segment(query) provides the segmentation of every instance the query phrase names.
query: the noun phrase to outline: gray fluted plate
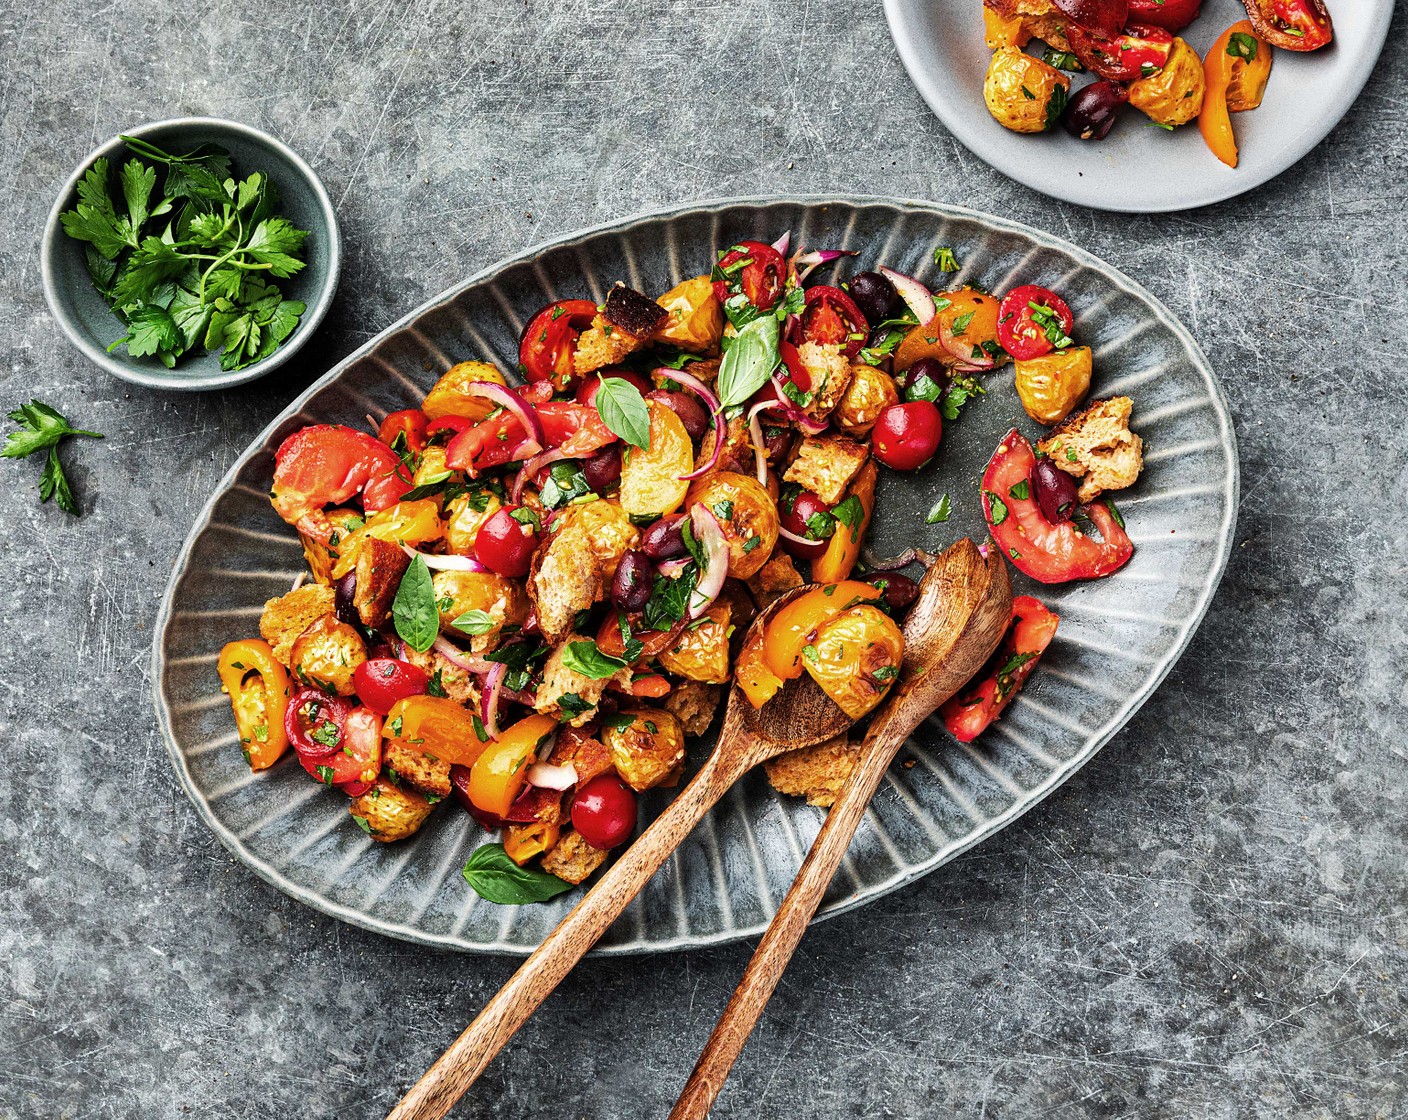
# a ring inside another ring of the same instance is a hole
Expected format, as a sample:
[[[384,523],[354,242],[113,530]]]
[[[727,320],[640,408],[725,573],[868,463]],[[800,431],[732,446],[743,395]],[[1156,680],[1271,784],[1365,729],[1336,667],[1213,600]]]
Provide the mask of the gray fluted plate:
[[[1096,349],[1094,393],[1132,395],[1135,427],[1146,439],[1146,472],[1119,502],[1138,550],[1127,567],[1109,580],[1044,589],[1018,576],[1018,590],[1037,594],[1063,616],[1058,635],[1041,668],[995,728],[971,746],[960,746],[931,723],[901,753],[918,764],[894,767],[882,786],[824,903],[824,915],[854,907],[907,883],[1005,826],[1064,781],[1120,729],[1166,675],[1205,613],[1228,556],[1237,511],[1238,461],[1228,407],[1211,369],[1187,330],[1143,288],[1073,245],[1013,222],[951,206],[877,199],[792,199],[704,203],[609,224],[532,249],[473,277],[414,311],[325,375],[276,419],[234,465],[203,511],[177,560],[158,620],[153,662],[156,711],[178,776],[201,815],[228,848],[265,880],[316,909],[379,932],[429,945],[516,955],[531,951],[581,895],[576,890],[546,905],[500,907],[477,898],[458,874],[467,854],[487,837],[467,815],[448,805],[407,843],[378,846],[350,820],[345,796],[312,782],[291,757],[262,775],[248,771],[214,670],[218,651],[230,639],[254,635],[263,601],[287,590],[303,565],[298,542],[267,502],[274,448],[297,427],[314,422],[362,423],[417,403],[443,370],[459,359],[486,358],[511,371],[523,320],[548,300],[585,294],[600,302],[614,280],[654,293],[709,268],[717,250],[745,237],[770,240],[790,228],[796,245],[858,249],[866,268],[883,262],[938,285],[931,258],[936,245],[953,246],[964,268],[956,278],[1000,291],[1020,282],[1042,283],[1062,293],[1076,313],[1075,335]],[[606,935],[597,951],[623,954],[714,944],[758,935],[781,900],[823,818],[823,812],[775,793],[758,772],[729,794]],[[989,393],[948,426],[937,461],[916,474],[883,473],[872,544],[882,554],[984,534],[977,479],[999,438],[1015,423],[1034,436],[1015,396],[1010,369],[990,378]],[[952,496],[953,514],[945,525],[925,525],[925,514],[944,491]],[[660,790],[645,797],[643,818],[652,818],[670,794]]]

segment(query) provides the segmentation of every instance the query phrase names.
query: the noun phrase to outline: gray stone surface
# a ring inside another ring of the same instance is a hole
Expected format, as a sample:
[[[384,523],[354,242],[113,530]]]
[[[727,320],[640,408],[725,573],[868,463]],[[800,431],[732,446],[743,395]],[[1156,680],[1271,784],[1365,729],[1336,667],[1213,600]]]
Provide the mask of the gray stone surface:
[[[510,961],[427,952],[347,927],[298,907],[235,863],[200,824],[175,783],[153,725],[147,675],[151,624],[172,558],[205,496],[249,438],[317,373],[443,285],[535,240],[660,203],[757,191],[854,191],[929,196],[1005,214],[1071,237],[1143,281],[1187,321],[1221,373],[1237,418],[1245,482],[1237,550],[1211,614],[1179,667],[1123,734],[1060,792],[1004,834],[905,891],[812,931],[715,1112],[719,1117],[1390,1117],[1408,1112],[1404,979],[1408,956],[1405,804],[1405,407],[1405,57],[1390,48],[1368,92],[1329,140],[1278,182],[1210,211],[1151,219],[1096,214],[1054,203],[1002,179],[945,135],[902,74],[876,3],[648,0],[150,4],[9,1],[0,5],[0,401],[42,397],[109,438],[65,450],[84,518],[37,505],[34,463],[5,463],[3,611],[11,632],[0,651],[0,737],[5,754],[0,873],[0,1117],[379,1117],[514,968]],[[90,369],[62,340],[40,297],[36,244],[56,188],[90,145],[132,122],[188,113],[227,115],[275,131],[323,175],[341,212],[349,256],[337,308],[297,366],[243,390],[196,398],[129,389]],[[454,1114],[463,1118],[664,1116],[749,954],[739,946],[692,954],[584,963]]]

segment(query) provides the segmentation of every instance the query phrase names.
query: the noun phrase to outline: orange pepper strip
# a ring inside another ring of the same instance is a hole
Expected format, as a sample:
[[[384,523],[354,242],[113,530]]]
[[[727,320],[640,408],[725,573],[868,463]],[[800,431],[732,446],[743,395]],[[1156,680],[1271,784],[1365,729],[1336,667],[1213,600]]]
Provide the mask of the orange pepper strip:
[[[267,642],[255,639],[231,642],[222,648],[217,667],[223,690],[229,695],[244,753],[253,771],[266,769],[279,759],[289,746],[284,720],[290,697],[290,682],[286,670],[274,657],[272,649]]]
[[[1031,38],[1031,34],[1024,30],[1021,18],[1005,18],[992,9],[984,6],[983,11],[986,46],[993,51],[1008,46],[1024,47]]]
[[[763,646],[763,657],[768,669],[774,677],[783,680],[795,679],[802,674],[804,650],[820,626],[860,600],[871,601],[880,597],[882,592],[873,585],[856,581],[844,581],[802,595],[779,610],[766,627]],[[837,525],[837,534],[847,531],[843,525]]]
[[[1249,36],[1253,40],[1255,53],[1250,61],[1241,56],[1232,60],[1232,78],[1228,91],[1228,108],[1231,113],[1254,110],[1261,104],[1270,75],[1274,51],[1272,46],[1255,35],[1249,21],[1242,21],[1229,29],[1229,33],[1240,32]]]
[[[1210,150],[1227,166],[1235,168],[1238,163],[1238,151],[1230,116],[1229,92],[1237,82],[1238,98],[1248,98],[1255,90],[1255,103],[1260,104],[1260,91],[1265,85],[1265,77],[1261,72],[1263,67],[1268,75],[1271,62],[1271,48],[1255,36],[1252,24],[1248,21],[1239,21],[1228,28],[1218,39],[1208,53],[1204,62],[1206,90],[1199,120],[1200,131]],[[1232,46],[1233,35],[1252,37],[1256,44],[1255,70],[1249,70],[1247,59]]]
[[[811,562],[811,582],[823,584],[836,583],[848,579],[860,555],[863,540],[874,510],[877,470],[873,462],[867,462],[849,488],[849,494],[857,497],[861,505],[863,514],[860,524],[852,528],[839,521],[824,553]]]
[[[471,802],[483,811],[502,817],[506,815],[525,784],[529,762],[545,739],[553,735],[557,728],[556,719],[545,715],[533,715],[524,718],[501,732],[499,738],[487,746],[472,766],[468,791]]]
[[[472,766],[484,751],[490,741],[481,724],[477,727],[471,713],[452,699],[425,695],[402,698],[393,705],[383,725],[383,736],[388,739],[398,739],[411,749],[427,753],[452,764]]]
[[[735,670],[735,679],[738,686],[755,709],[761,709],[782,687],[784,682],[772,672],[768,666],[764,652],[762,635],[754,635],[741,651]]]
[[[521,867],[534,857],[550,850],[557,844],[561,833],[561,824],[546,822],[533,822],[522,824],[511,824],[504,830],[503,843],[506,854]]]

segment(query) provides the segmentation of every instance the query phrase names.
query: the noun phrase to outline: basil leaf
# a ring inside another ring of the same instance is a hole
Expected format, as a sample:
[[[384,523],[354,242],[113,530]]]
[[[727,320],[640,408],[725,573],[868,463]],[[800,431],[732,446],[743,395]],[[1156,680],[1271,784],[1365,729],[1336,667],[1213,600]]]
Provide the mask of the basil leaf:
[[[749,323],[743,327],[725,354],[720,366],[717,385],[723,408],[743,404],[770,378],[778,363],[779,324],[773,316],[765,316]]]
[[[487,612],[476,609],[472,609],[465,612],[452,621],[452,626],[470,635],[483,635],[493,630],[496,624],[495,620]]]
[[[399,636],[417,652],[428,651],[439,633],[439,614],[429,570],[423,558],[416,556],[404,575],[394,598],[392,611],[395,628]]]
[[[572,884],[540,870],[518,866],[507,854],[502,844],[486,844],[473,851],[463,870],[463,876],[472,889],[483,898],[495,904],[514,905],[546,901],[571,889]]]
[[[623,378],[607,377],[602,379],[595,398],[595,406],[603,422],[608,429],[631,445],[643,449],[648,449],[650,444],[650,421],[648,409],[638,389]]]
[[[611,657],[601,652],[594,641],[588,640],[568,643],[563,655],[562,665],[567,669],[594,680],[600,680],[608,678],[627,666],[627,662],[615,657]]]

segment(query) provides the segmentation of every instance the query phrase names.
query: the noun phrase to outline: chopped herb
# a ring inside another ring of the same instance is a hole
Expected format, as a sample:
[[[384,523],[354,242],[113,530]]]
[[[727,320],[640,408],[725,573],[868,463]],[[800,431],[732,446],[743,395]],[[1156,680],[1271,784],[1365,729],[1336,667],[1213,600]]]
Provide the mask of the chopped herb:
[[[865,510],[859,496],[852,494],[832,509],[832,517],[852,530],[851,535],[852,542],[859,540],[866,516]]]
[[[540,532],[542,528],[541,519],[535,510],[526,506],[520,506],[510,510],[510,516],[521,524],[527,525],[535,532]]]
[[[635,723],[635,717],[627,714],[618,713],[604,716],[601,724],[607,729],[620,733],[627,731]]]
[[[579,695],[573,692],[569,692],[561,695],[558,699],[558,706],[561,712],[570,718],[583,714],[591,710],[595,706],[586,701]]]
[[[359,815],[353,814],[353,819],[361,829],[369,835],[373,832],[367,818]]]
[[[762,542],[760,536],[754,534],[745,541],[743,545],[743,553],[749,554],[760,546]]]
[[[315,768],[318,778],[330,787],[334,784],[335,771],[332,767],[324,765],[317,765]]]
[[[1258,51],[1258,42],[1255,37],[1244,32],[1233,32],[1226,47],[1226,54],[1231,57],[1238,58],[1250,62],[1256,59]]]
[[[1026,500],[1029,496],[1029,482],[1026,478],[1009,488],[1009,495],[1016,500]]]
[[[876,669],[872,675],[875,680],[879,682],[885,682],[895,679],[898,675],[898,669],[894,666],[885,665]]]
[[[1047,64],[1058,69],[1073,72],[1081,71],[1082,67],[1077,57],[1072,52],[1055,50],[1054,48],[1048,48],[1045,53],[1044,60]]]
[[[722,521],[729,521],[733,518],[734,506],[733,500],[728,499],[721,499],[713,504],[712,509],[716,516]]]
[[[935,249],[933,255],[934,264],[942,272],[958,272],[962,267],[957,259],[952,248],[947,246],[940,246]]]
[[[556,509],[594,493],[586,480],[580,464],[574,460],[555,462],[549,469],[548,478],[541,489],[540,499],[546,509]]]
[[[934,505],[926,516],[926,524],[936,524],[946,522],[950,516],[951,510],[950,496],[946,492]]]
[[[815,665],[820,664],[819,654],[814,645],[808,644],[803,647],[803,656],[810,662]]]
[[[1125,522],[1112,499],[1105,497],[1104,503],[1113,519],[1121,529],[1125,529]]]
[[[1007,506],[996,494],[990,491],[983,491],[988,498],[990,509],[990,523],[994,526],[1002,525],[1008,514]]]
[[[951,333],[956,338],[962,336],[970,324],[976,313],[974,310],[961,315],[954,320],[951,327]]]
[[[443,668],[436,668],[434,672],[431,676],[427,684],[427,694],[436,697],[446,698],[448,694],[444,686],[442,677],[443,673]]]

